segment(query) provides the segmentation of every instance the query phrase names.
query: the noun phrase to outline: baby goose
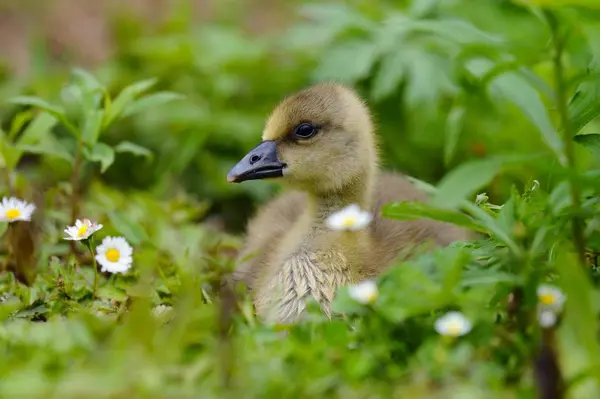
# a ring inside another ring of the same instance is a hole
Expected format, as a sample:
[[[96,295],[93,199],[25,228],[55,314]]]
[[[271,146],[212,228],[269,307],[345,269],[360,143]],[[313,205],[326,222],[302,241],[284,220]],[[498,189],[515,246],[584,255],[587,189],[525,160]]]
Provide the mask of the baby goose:
[[[318,301],[326,314],[330,316],[330,304],[338,287],[380,274],[405,250],[410,254],[410,246],[430,242],[435,245],[446,245],[454,241],[467,239],[466,232],[453,226],[428,220],[398,221],[382,218],[379,211],[382,206],[393,201],[425,201],[427,196],[402,175],[379,171],[375,135],[369,111],[353,89],[334,83],[323,83],[305,89],[285,98],[270,115],[262,135],[262,141],[228,172],[228,182],[235,182],[276,177],[293,189],[267,203],[248,224],[246,242],[241,254],[241,262],[232,276],[233,281],[243,281],[250,289],[258,315],[267,322],[291,323],[297,320],[305,309],[305,299],[312,297]],[[327,216],[351,204],[355,204],[373,213],[373,220],[366,229],[351,232],[332,231],[326,224]]]

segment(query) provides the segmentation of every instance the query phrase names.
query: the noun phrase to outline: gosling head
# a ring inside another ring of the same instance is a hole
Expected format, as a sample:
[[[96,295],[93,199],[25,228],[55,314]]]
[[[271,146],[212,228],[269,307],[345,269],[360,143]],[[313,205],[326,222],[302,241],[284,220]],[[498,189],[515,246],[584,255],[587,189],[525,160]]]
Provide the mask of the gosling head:
[[[298,92],[284,99],[274,110],[268,119],[262,134],[262,141],[231,169],[228,174],[228,181],[233,182],[269,178],[278,178],[296,188],[315,193],[322,194],[333,191],[341,191],[344,187],[370,177],[376,167],[376,149],[371,120],[368,109],[353,90],[338,84],[327,83],[316,85]]]

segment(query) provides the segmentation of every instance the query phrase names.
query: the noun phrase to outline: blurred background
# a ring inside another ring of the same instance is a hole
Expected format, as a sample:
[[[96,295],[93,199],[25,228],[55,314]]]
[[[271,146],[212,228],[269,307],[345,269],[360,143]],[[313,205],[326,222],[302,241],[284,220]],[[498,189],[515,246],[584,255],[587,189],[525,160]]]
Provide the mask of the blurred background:
[[[278,189],[273,182],[233,185],[225,180],[227,170],[259,140],[263,124],[270,110],[287,94],[315,82],[334,79],[354,86],[370,104],[380,134],[384,168],[399,170],[434,184],[452,168],[468,159],[506,153],[530,153],[546,149],[534,127],[510,99],[510,90],[536,97],[535,81],[550,76],[547,53],[548,31],[542,23],[514,2],[503,0],[326,1],[276,0],[1,0],[0,5],[0,102],[18,94],[32,94],[52,101],[65,85],[72,67],[86,68],[115,94],[130,82],[155,77],[159,80],[156,88],[184,94],[187,100],[172,102],[117,123],[103,138],[110,145],[126,139],[153,150],[155,156],[152,164],[142,164],[132,155],[122,154],[105,174],[95,174],[105,183],[124,190],[147,190],[160,199],[183,193],[205,202],[207,211],[200,219],[228,232],[239,233],[256,206]],[[503,201],[513,183],[521,186],[534,176],[541,180],[552,166],[542,162],[506,172],[487,189],[491,201]],[[31,170],[28,178],[49,183],[68,179],[71,167],[62,159],[29,157],[23,161],[42,165]],[[517,61],[538,75],[524,74],[518,78],[529,79],[529,89],[517,79],[496,88],[494,78]],[[0,107],[0,119],[5,130],[17,111],[17,107]],[[585,68],[589,60],[574,54],[570,66]],[[481,59],[493,60],[492,67]]]

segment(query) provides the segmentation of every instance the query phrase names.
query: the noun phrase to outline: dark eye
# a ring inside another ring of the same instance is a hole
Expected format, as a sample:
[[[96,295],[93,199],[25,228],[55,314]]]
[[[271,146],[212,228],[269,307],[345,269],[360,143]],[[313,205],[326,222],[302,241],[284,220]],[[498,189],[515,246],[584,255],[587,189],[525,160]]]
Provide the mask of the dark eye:
[[[297,138],[303,139],[307,139],[313,137],[317,132],[317,127],[309,123],[302,123],[296,127],[293,133],[293,137],[294,136]]]

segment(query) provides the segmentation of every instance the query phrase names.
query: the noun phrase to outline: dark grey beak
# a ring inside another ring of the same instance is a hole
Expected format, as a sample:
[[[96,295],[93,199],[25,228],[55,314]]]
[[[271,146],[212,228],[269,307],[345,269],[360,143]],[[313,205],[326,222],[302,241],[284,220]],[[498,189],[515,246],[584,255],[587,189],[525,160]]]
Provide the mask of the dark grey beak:
[[[283,170],[286,165],[278,160],[277,153],[277,149],[275,141],[263,141],[242,158],[228,173],[227,178],[228,182],[232,182],[239,183],[247,180],[251,180],[280,177],[283,176]]]

